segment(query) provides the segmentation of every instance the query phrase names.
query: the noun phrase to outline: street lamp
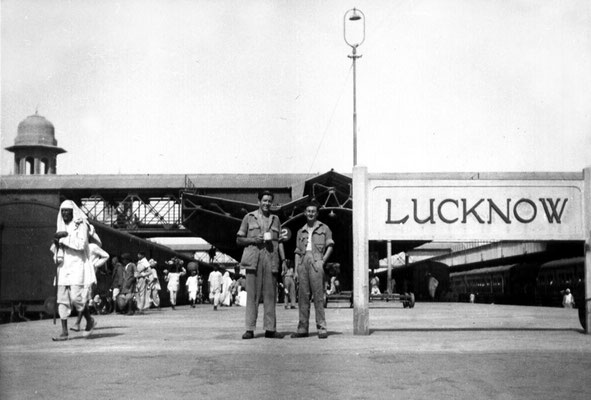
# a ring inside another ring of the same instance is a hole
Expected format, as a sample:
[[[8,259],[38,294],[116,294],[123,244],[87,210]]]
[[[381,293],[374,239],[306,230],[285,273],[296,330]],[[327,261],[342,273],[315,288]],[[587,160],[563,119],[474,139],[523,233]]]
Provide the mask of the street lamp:
[[[352,48],[352,54],[347,56],[352,59],[353,67],[353,166],[357,166],[357,123],[356,100],[356,60],[362,56],[357,54],[357,47],[363,43],[365,39],[365,16],[359,9],[354,8],[347,11],[344,15],[343,33],[345,42]]]

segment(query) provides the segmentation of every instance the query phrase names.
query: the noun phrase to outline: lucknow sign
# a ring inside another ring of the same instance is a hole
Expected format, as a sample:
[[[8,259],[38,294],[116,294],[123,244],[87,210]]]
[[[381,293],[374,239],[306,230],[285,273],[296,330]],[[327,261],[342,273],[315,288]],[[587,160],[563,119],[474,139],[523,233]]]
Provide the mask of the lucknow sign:
[[[582,197],[582,188],[578,182],[566,181],[494,181],[490,180],[436,181],[397,181],[369,180],[368,191],[368,231],[370,240],[449,240],[453,241],[472,240],[579,240],[584,238]]]

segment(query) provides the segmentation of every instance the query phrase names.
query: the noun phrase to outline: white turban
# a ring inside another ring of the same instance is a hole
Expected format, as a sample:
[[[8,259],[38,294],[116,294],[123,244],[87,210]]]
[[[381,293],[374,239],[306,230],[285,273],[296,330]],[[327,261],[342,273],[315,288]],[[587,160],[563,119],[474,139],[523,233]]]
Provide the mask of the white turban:
[[[72,200],[66,200],[61,203],[59,212],[57,218],[57,227],[56,232],[62,231],[66,231],[66,225],[63,219],[61,211],[64,209],[73,209],[73,222],[84,222],[88,223],[86,215],[82,211]]]

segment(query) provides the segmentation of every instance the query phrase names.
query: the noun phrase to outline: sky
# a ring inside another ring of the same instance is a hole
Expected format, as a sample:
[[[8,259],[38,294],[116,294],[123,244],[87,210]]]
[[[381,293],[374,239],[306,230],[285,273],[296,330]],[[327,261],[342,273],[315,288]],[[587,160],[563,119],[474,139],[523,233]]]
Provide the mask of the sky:
[[[56,0],[1,0],[1,174],[13,174],[13,154],[3,149],[14,144],[18,123],[37,111],[55,126],[58,145],[68,152],[58,156],[58,174],[319,173],[334,169],[349,174],[353,163],[353,76],[351,50],[343,38],[344,13],[355,6],[365,14],[365,40],[358,48],[359,58],[356,65],[358,162],[372,172],[397,172],[578,171],[591,166],[591,4],[588,0],[419,0],[323,1],[219,0],[215,1],[151,0],[60,1]],[[348,22],[348,35],[354,36],[361,22]]]

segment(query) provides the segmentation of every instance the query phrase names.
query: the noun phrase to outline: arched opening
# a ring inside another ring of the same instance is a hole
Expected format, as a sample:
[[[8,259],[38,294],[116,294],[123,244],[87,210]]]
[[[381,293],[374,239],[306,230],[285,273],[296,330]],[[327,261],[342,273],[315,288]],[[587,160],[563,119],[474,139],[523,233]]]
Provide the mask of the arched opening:
[[[32,157],[27,157],[25,160],[25,169],[24,174],[27,175],[33,175],[34,173],[34,158]]]
[[[40,162],[41,162],[40,167],[40,173],[44,175],[48,174],[49,172],[49,160],[46,158],[42,158]]]

